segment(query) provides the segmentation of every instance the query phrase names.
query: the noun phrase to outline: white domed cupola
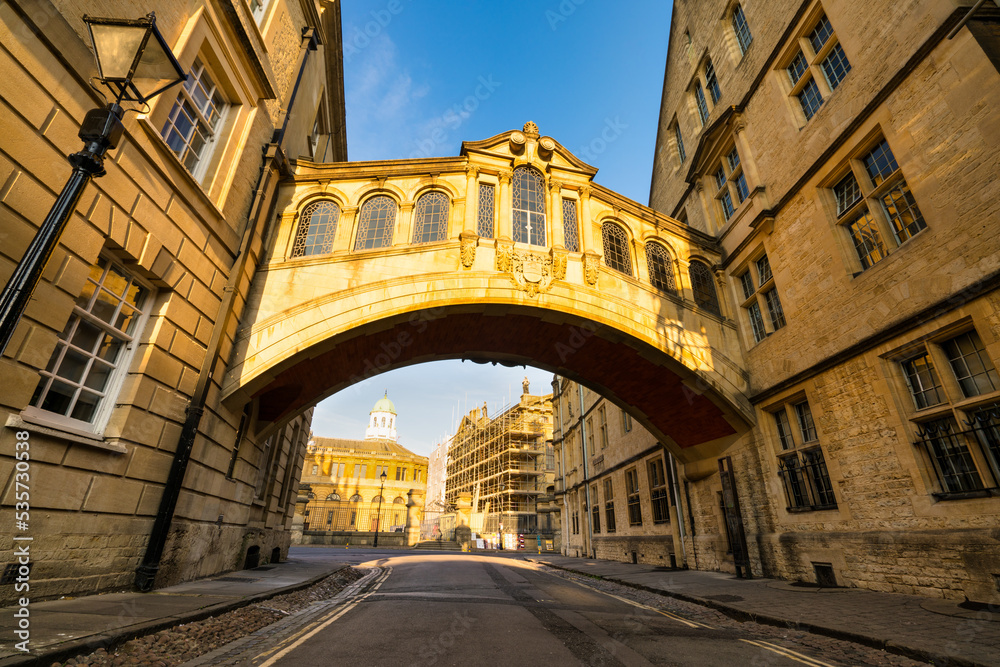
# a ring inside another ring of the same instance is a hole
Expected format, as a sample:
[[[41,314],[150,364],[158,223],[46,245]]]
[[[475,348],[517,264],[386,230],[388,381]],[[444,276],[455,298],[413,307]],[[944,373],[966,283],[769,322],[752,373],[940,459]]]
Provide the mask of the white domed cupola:
[[[395,420],[397,416],[394,404],[387,396],[387,390],[384,397],[378,400],[371,411],[367,429],[365,439],[380,439],[397,441],[397,433]]]

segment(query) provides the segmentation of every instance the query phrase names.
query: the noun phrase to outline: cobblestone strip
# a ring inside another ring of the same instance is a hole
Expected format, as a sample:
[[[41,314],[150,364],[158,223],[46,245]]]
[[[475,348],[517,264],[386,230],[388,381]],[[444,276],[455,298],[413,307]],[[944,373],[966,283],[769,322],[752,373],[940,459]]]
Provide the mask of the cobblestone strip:
[[[274,623],[264,627],[249,635],[225,645],[209,653],[182,664],[180,667],[199,667],[221,665],[238,665],[253,664],[262,651],[274,647],[328,616],[338,608],[354,602],[378,577],[383,568],[373,567],[369,573],[345,588],[333,598],[316,602]]]

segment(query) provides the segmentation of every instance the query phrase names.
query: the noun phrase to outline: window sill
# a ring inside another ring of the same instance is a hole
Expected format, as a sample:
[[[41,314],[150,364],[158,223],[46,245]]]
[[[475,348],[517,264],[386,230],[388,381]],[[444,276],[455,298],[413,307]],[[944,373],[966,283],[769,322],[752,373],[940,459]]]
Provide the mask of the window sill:
[[[14,414],[9,415],[5,425],[9,428],[16,430],[27,430],[68,441],[86,445],[111,452],[124,454],[128,451],[126,447],[116,442],[109,442],[100,435],[75,428],[51,418],[40,409],[28,407],[20,415]]]
[[[935,492],[931,494],[937,501],[955,500],[990,497],[991,496],[1000,496],[1000,488],[995,487],[990,488],[960,492]]]
[[[838,505],[824,505],[820,506],[789,507],[786,507],[786,511],[790,513],[801,513],[817,511],[834,511],[838,509]]]

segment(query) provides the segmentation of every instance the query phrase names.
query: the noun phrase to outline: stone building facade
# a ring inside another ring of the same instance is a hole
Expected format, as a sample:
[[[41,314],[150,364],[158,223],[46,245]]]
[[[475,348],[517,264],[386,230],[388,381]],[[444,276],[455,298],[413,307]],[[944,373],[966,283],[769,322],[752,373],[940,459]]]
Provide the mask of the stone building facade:
[[[154,9],[158,28],[189,77],[140,108],[135,104],[124,116],[124,136],[105,161],[106,174],[88,185],[0,364],[0,475],[5,489],[0,514],[5,526],[15,525],[15,442],[30,442],[30,522],[22,534],[31,536],[31,598],[79,594],[119,587],[163,585],[284,557],[289,541],[288,528],[312,410],[279,421],[260,419],[260,406],[221,402],[219,386],[266,231],[276,187],[291,157],[346,160],[339,3],[325,0],[187,0],[141,4],[112,0],[13,0],[0,4],[0,99],[0,279],[7,280],[71,172],[65,156],[82,148],[77,133],[86,112],[106,102],[88,82],[98,73],[83,15],[132,19]],[[4,529],[0,547],[10,555],[12,530]],[[0,598],[11,599],[12,586],[1,587]]]
[[[998,12],[988,2],[951,38],[972,3],[923,0],[780,0],[773,3],[677,0],[674,5],[649,205],[717,238],[723,252],[719,265],[726,318],[737,324],[749,379],[756,426],[726,453],[742,510],[733,525],[745,533],[749,569],[755,574],[985,602],[1000,601],[1000,377],[1000,266],[1000,193],[995,185],[1000,158]],[[733,569],[719,510],[724,475],[686,476],[696,531],[689,562],[702,569]]]
[[[308,441],[299,494],[305,493],[308,503],[295,506],[302,522],[303,544],[372,544],[375,532],[391,534],[379,537],[380,546],[400,546],[415,543],[423,515],[424,498],[427,486],[428,459],[408,450],[397,442],[397,414],[394,405],[387,395],[377,402],[370,413],[364,440],[316,437]],[[406,526],[412,527],[412,540],[407,541]]]
[[[677,476],[675,460],[649,431],[633,420],[629,413],[595,392],[567,379],[556,376],[553,382],[552,404],[554,423],[555,474],[552,489],[554,512],[560,523],[561,551],[566,555],[670,566],[685,566],[683,515],[678,513],[679,489],[675,482]]]

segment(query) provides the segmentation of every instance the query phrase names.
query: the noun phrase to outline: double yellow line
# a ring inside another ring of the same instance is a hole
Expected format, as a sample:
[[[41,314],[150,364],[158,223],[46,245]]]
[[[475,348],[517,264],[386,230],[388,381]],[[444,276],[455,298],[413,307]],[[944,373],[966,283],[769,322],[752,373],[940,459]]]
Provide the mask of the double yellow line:
[[[286,646],[264,662],[260,663],[259,667],[272,667],[276,662],[322,630],[337,620],[367,598],[375,593],[391,574],[393,568],[385,567],[384,569],[376,568],[373,572],[357,582],[356,587],[360,588],[369,577],[377,577],[367,592],[362,595],[351,598],[345,605],[337,607],[330,616],[316,621],[304,628],[299,632],[272,649],[273,650],[281,646]],[[262,657],[265,653],[257,657]]]

